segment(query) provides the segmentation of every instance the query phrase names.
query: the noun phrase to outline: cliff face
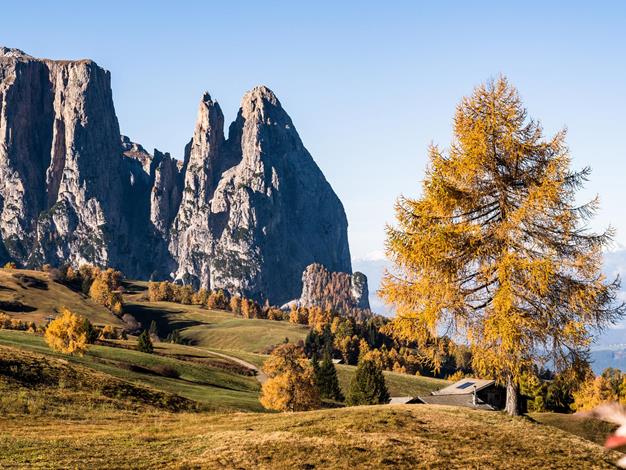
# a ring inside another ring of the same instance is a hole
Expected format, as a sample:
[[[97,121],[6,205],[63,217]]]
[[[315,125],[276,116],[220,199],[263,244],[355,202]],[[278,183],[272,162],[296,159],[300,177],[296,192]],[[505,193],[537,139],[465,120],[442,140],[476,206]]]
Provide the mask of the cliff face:
[[[302,293],[297,304],[306,307],[316,306],[324,308],[330,303],[333,310],[347,312],[354,309],[369,310],[367,276],[360,272],[349,273],[345,272],[330,272],[325,266],[316,263],[308,266],[302,274]]]
[[[0,57],[0,231],[7,256],[27,266],[35,266],[47,262],[55,264],[67,261],[76,264],[89,261],[98,264],[117,264],[118,235],[122,226],[120,197],[123,191],[123,177],[120,155],[119,129],[112,102],[109,73],[90,61],[59,62],[34,59],[18,51],[1,49]]]
[[[273,93],[265,87],[257,87],[245,95],[237,117],[230,127],[228,141],[223,141],[222,127],[223,118],[217,104],[203,100],[186,170],[185,192],[172,237],[174,249],[178,248],[178,278],[214,288],[222,288],[249,296],[267,296],[272,302],[279,303],[300,296],[302,270],[312,262],[321,263],[333,270],[352,271],[347,238],[347,220],[341,203],[302,143],[290,119]]]
[[[266,87],[257,87],[244,96],[237,118],[230,126],[228,140],[224,135],[224,118],[218,103],[206,93],[201,99],[196,127],[182,163],[156,150],[152,155],[126,137],[121,137],[112,99],[109,73],[90,61],[58,61],[35,59],[15,49],[0,49],[0,258],[27,266],[91,263],[118,267],[131,277],[165,279],[169,277],[206,288],[219,288],[278,304],[300,296],[303,270],[312,263],[320,263],[331,271],[351,272],[346,219],[343,206],[302,143],[291,120],[274,94]]]

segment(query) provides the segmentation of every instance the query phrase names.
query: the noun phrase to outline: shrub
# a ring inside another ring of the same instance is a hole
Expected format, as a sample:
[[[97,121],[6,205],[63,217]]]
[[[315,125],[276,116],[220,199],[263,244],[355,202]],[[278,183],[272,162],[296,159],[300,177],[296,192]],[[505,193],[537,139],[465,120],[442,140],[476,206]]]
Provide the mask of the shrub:
[[[45,339],[51,349],[67,354],[75,354],[82,355],[87,349],[87,333],[85,330],[85,323],[84,318],[74,314],[67,308],[62,308],[60,316],[51,322],[48,326],[45,333]]]

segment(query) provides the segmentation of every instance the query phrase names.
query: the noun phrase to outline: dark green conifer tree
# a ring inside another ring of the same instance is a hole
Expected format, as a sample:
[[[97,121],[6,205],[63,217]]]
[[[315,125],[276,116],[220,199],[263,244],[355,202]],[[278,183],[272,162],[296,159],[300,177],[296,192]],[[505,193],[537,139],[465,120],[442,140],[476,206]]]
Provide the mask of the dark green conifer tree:
[[[344,397],[340,388],[336,369],[331,356],[328,352],[325,352],[323,360],[316,373],[318,388],[320,393],[320,397],[330,399],[337,401],[343,401]]]
[[[349,391],[346,402],[349,406],[383,404],[388,403],[390,398],[389,394],[381,368],[376,365],[376,363],[370,360],[364,360],[359,362],[356,372],[351,382]]]
[[[147,330],[144,330],[138,338],[137,347],[138,351],[146,353],[153,353],[154,348],[151,340],[150,335]]]

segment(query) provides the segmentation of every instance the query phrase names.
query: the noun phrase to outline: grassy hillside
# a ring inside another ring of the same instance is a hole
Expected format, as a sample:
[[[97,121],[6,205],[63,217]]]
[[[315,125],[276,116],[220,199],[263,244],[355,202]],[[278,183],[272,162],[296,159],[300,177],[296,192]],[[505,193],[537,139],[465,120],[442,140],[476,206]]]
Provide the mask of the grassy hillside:
[[[236,318],[231,312],[204,309],[197,306],[179,304],[168,302],[154,302],[138,301],[136,297],[129,296],[125,309],[146,327],[154,320],[157,324],[160,336],[165,337],[172,329],[180,329],[183,337],[191,340],[194,345],[218,349],[232,349],[251,352],[262,352],[269,346],[281,343],[287,338],[292,342],[296,342],[305,338],[308,332],[308,328],[300,325],[295,325],[285,321],[278,321]]]
[[[576,414],[566,414],[545,412],[547,413],[533,413],[529,414],[530,418],[539,423],[555,427],[570,433],[599,444],[604,444],[607,435],[613,432],[617,426],[611,423],[591,418],[582,417]]]
[[[58,358],[38,354],[0,345],[0,416],[40,415],[84,418],[94,414],[118,410],[137,412],[154,411],[160,409],[175,411],[185,410],[190,411],[199,409],[196,403],[174,394],[159,391],[131,383]]]
[[[271,414],[196,414],[146,413],[136,416],[112,412],[90,420],[36,419],[26,416],[16,419],[0,417],[0,467],[35,466],[98,468],[330,468],[492,468],[509,469],[532,468],[612,468],[617,456],[590,442],[568,433],[521,418],[510,418],[503,414],[423,405],[348,408],[301,413]]]
[[[100,325],[108,324],[121,327],[123,323],[105,308],[92,302],[89,298],[59,283],[52,281],[48,274],[41,271],[0,269],[0,310],[20,320],[39,323],[45,323],[48,316],[53,315],[63,307],[67,307],[74,312],[87,317],[95,324]]]
[[[205,408],[216,410],[241,410],[262,411],[258,399],[259,384],[253,376],[242,375],[235,364],[225,368],[224,359],[212,359],[198,351],[185,351],[183,346],[155,343],[155,354],[146,354],[127,349],[93,345],[85,356],[66,356],[50,351],[42,337],[27,333],[0,329],[0,345],[21,349],[42,354],[47,357],[61,359],[142,386],[177,395],[202,403]],[[178,358],[168,357],[159,354],[174,355]]]

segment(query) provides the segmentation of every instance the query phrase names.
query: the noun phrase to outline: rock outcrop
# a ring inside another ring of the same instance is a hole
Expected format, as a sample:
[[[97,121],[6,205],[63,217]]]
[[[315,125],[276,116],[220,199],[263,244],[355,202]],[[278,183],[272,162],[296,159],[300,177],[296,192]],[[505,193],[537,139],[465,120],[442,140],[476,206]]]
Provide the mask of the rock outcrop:
[[[302,293],[296,305],[306,307],[318,306],[324,308],[329,305],[335,311],[348,312],[355,309],[362,310],[369,310],[369,306],[367,278],[363,273],[357,272],[352,274],[345,272],[332,272],[322,265],[317,263],[307,266],[302,275]]]
[[[120,235],[123,231],[121,198],[124,178],[120,155],[120,133],[113,106],[109,73],[88,60],[72,61],[39,60],[15,50],[1,49],[0,57],[0,233],[7,256],[27,266],[36,266],[46,262],[53,264],[91,262],[101,265],[120,263],[119,251],[124,249]]]
[[[169,278],[207,288],[218,288],[278,304],[299,296],[302,289],[302,271],[315,262],[334,272],[351,273],[346,214],[340,201],[302,143],[291,120],[274,94],[265,87],[256,87],[244,96],[237,118],[230,126],[228,140],[224,135],[224,118],[218,103],[206,92],[201,99],[196,127],[182,163],[156,149],[152,154],[120,133],[112,99],[109,73],[90,60],[60,61],[33,58],[18,50],[0,47],[0,258],[28,266],[92,263],[117,267],[131,277],[164,279]],[[352,287],[355,293],[364,291],[362,279],[355,278]]]
[[[347,238],[347,220],[341,203],[302,143],[289,117],[274,94],[265,87],[257,87],[245,95],[237,117],[230,127],[228,141],[221,140],[221,112],[215,112],[214,119],[206,119],[201,110],[187,169],[185,190],[193,202],[192,207],[199,208],[202,214],[193,225],[197,228],[196,239],[205,244],[206,252],[198,248],[185,251],[186,238],[178,240],[179,278],[253,297],[266,295],[272,302],[280,303],[298,296],[301,290],[301,273],[309,263],[318,262],[333,270],[352,271]],[[203,146],[197,144],[198,136],[205,136],[205,121],[212,124],[214,142]],[[203,164],[196,163],[197,170],[192,169],[192,161],[201,154]],[[183,220],[186,207],[184,200],[179,213],[179,220]],[[205,192],[199,200],[196,194],[196,187]],[[202,261],[192,256],[201,253]],[[195,182],[202,178],[206,180],[201,184]],[[205,208],[205,200],[211,205]]]

